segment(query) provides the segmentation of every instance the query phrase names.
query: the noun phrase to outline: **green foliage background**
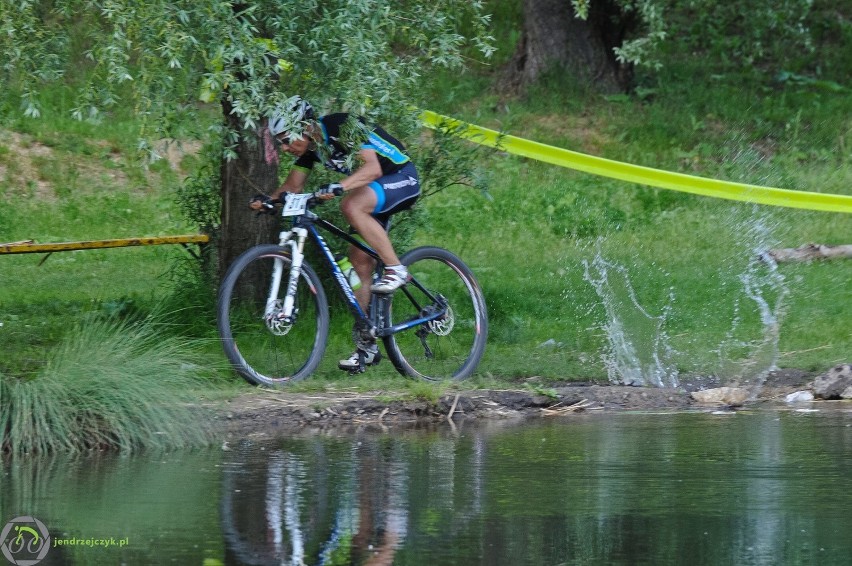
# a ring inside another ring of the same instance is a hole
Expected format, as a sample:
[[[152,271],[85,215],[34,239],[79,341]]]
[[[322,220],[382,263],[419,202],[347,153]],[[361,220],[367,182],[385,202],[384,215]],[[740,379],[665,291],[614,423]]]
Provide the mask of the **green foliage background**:
[[[473,386],[503,385],[535,375],[548,380],[604,379],[607,375],[607,312],[584,273],[597,256],[623,266],[638,301],[653,316],[666,315],[664,329],[673,349],[672,362],[683,375],[746,379],[763,366],[765,325],[743,286],[744,274],[767,275],[753,261],[756,252],[771,247],[794,247],[810,242],[842,244],[852,241],[849,215],[760,207],[709,199],[594,177],[414,131],[403,117],[384,125],[404,135],[432,193],[395,235],[400,246],[437,243],[458,253],[477,273],[485,291],[492,325],[489,348]],[[493,90],[494,79],[520,34],[519,3],[493,3],[496,53],[493,64],[470,63],[469,74],[436,71],[418,79],[416,97],[421,106],[491,128],[602,157],[702,176],[794,189],[849,194],[852,183],[852,60],[842,56],[852,46],[852,11],[817,0],[803,17],[808,32],[771,33],[773,21],[753,17],[769,5],[739,6],[671,0],[667,18],[668,38],[659,55],[662,68],[640,70],[636,92],[604,99],[556,72],[517,98]],[[184,149],[154,163],[139,159],[138,131],[146,116],[144,98],[74,121],[81,103],[73,88],[90,64],[82,60],[79,71],[38,92],[9,87],[0,96],[0,242],[33,239],[43,242],[186,233],[215,228],[221,141],[220,108],[212,103],[173,108],[172,131]],[[223,366],[213,322],[214,287],[182,250],[159,247],[54,254],[46,262],[29,255],[0,257],[0,368],[4,393],[44,379],[55,355],[73,341],[78,324],[110,316],[133,322],[156,317],[158,336],[194,339],[180,358],[200,355],[224,380],[245,388]],[[776,357],[779,366],[819,371],[848,359],[852,344],[847,328],[852,311],[850,261],[779,265],[785,284]],[[335,312],[327,360],[306,388],[357,387],[399,389],[407,386],[388,364],[357,378],[343,378],[335,368],[337,358],[349,352],[349,319]],[[85,53],[85,36],[61,47],[44,42],[43,49]],[[802,3],[789,2],[783,9],[799,15]],[[768,286],[763,290],[774,305],[780,293]],[[25,116],[29,108],[39,108],[41,119]],[[649,343],[647,335],[638,334],[637,344]],[[750,33],[737,36],[744,20]],[[184,85],[196,97],[198,84]],[[246,117],[264,112],[257,106]]]

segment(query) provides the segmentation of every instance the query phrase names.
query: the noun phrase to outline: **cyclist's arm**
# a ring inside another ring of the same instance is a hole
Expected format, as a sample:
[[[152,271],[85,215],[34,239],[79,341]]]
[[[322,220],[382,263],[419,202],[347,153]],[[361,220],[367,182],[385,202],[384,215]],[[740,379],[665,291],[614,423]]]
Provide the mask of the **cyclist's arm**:
[[[308,172],[301,168],[294,167],[290,170],[286,179],[282,185],[271,195],[274,198],[278,198],[283,192],[300,193],[304,190],[308,176]]]
[[[280,198],[281,194],[285,192],[297,193],[301,193],[305,186],[308,175],[306,171],[300,168],[294,168],[290,170],[284,183],[270,195],[271,198],[276,199]],[[248,205],[254,210],[263,210],[263,205],[260,200],[252,200]]]
[[[382,176],[382,170],[376,152],[371,149],[362,149],[358,152],[363,164],[350,175],[339,182],[343,187],[344,191],[349,191],[366,185]]]

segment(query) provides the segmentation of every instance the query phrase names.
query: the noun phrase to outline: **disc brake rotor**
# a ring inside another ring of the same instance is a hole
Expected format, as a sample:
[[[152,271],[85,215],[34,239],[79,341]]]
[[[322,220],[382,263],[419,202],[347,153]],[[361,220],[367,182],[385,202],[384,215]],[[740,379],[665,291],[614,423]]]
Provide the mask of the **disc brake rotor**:
[[[282,303],[280,300],[276,300],[273,308],[269,313],[264,316],[264,320],[267,327],[271,333],[277,336],[284,336],[289,332],[295,319],[296,311],[294,310],[293,314],[290,318],[285,317],[282,311]]]
[[[434,334],[440,336],[446,336],[450,334],[453,329],[455,320],[453,311],[451,307],[447,304],[445,314],[438,318],[427,323],[428,330]]]

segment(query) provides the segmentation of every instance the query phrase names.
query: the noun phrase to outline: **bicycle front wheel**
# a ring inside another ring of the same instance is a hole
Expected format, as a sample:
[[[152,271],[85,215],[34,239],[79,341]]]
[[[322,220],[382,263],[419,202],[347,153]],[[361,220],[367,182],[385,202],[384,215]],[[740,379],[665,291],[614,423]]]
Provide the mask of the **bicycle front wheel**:
[[[395,292],[390,299],[387,314],[391,326],[427,318],[432,319],[383,338],[388,356],[398,371],[409,376],[429,380],[453,379],[460,380],[469,377],[476,369],[485,349],[488,328],[485,302],[481,289],[472,272],[457,256],[442,248],[422,247],[410,251],[400,259],[407,267],[414,280]],[[437,318],[433,318],[435,313],[442,313]]]
[[[323,356],[329,329],[329,315],[326,297],[317,275],[309,265],[303,263],[296,291],[292,317],[283,317],[283,306],[292,262],[288,251],[276,245],[262,245],[250,249],[236,259],[229,269],[221,285],[218,300],[218,329],[225,353],[235,370],[250,383],[274,387],[305,378],[315,370]],[[275,266],[282,268],[277,294],[271,297]]]

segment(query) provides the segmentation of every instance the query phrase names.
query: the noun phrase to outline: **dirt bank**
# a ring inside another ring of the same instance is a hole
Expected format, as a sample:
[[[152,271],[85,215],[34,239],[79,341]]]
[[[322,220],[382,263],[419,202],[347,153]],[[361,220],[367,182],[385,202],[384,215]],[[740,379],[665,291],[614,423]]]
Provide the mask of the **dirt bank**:
[[[464,419],[522,419],[566,416],[578,411],[677,410],[723,409],[725,405],[710,406],[698,404],[690,395],[695,391],[719,386],[708,379],[685,380],[678,388],[657,388],[569,382],[542,387],[521,383],[515,389],[454,391],[432,400],[404,398],[403,393],[365,392],[299,393],[254,389],[228,402],[220,413],[222,429],[231,437],[275,436],[292,430],[313,427],[323,428],[361,423],[388,426],[425,422],[438,422],[450,419],[456,424]],[[771,374],[762,387],[750,389],[754,395],[745,405],[783,403],[785,395],[806,388],[815,376],[799,370],[782,370]]]

